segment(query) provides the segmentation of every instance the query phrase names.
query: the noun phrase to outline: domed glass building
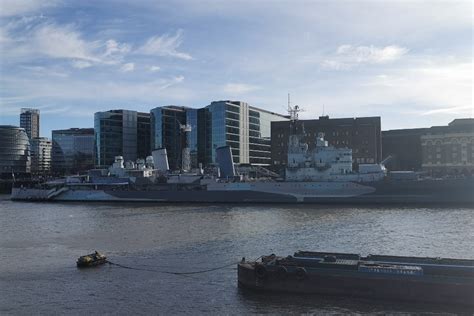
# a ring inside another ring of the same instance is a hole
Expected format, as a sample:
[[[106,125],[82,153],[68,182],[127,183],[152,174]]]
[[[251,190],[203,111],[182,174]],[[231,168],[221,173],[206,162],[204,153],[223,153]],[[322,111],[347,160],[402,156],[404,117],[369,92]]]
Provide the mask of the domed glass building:
[[[30,144],[25,129],[14,126],[4,125],[0,125],[0,174],[23,173],[29,173],[31,164],[30,159]]]

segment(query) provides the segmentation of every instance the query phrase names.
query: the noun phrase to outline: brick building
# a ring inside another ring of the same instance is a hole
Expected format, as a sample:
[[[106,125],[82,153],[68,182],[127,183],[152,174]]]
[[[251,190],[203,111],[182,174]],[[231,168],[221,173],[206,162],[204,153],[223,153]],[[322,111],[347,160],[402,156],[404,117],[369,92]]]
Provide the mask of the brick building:
[[[333,119],[328,116],[322,116],[318,119],[308,120],[298,120],[296,123],[298,129],[303,129],[305,137],[304,141],[308,143],[310,149],[314,148],[315,140],[319,132],[323,132],[330,145],[337,147],[347,147],[352,149],[354,168],[357,168],[358,164],[365,163],[379,163],[382,159],[381,132],[381,121],[380,117],[340,118]],[[277,167],[282,165],[286,165],[287,161],[288,141],[290,133],[290,121],[279,121],[271,123],[271,156],[273,165]]]

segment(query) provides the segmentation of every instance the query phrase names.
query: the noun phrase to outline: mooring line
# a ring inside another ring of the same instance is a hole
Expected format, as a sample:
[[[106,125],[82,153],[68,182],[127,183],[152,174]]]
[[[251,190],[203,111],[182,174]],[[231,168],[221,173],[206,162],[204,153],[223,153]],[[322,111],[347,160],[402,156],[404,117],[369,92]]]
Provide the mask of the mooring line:
[[[234,262],[226,265],[208,269],[195,271],[182,272],[170,271],[160,270],[141,268],[133,267],[120,264],[109,261],[106,262],[112,265],[126,269],[152,272],[168,274],[179,275],[187,275],[205,273],[214,271],[222,269],[238,264],[240,262]]]

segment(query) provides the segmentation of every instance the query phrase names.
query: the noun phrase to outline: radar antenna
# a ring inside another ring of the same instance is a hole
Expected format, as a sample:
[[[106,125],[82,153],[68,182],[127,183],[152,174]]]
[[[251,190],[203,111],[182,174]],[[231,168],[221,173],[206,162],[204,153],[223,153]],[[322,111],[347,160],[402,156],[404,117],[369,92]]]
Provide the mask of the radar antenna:
[[[290,99],[290,95],[288,92],[288,107],[287,111],[288,111],[290,118],[291,121],[293,122],[298,120],[298,113],[302,111],[298,105],[292,106],[291,105]]]

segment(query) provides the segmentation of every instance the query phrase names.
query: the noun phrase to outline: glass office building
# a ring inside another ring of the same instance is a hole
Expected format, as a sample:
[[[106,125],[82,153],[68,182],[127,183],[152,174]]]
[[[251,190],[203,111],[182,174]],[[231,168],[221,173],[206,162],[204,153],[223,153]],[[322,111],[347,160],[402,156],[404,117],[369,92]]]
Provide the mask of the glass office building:
[[[171,106],[158,107],[151,110],[151,150],[166,148],[167,151],[170,169],[179,169],[181,165],[181,154],[187,140],[187,135],[181,130],[180,125],[184,125],[187,124],[187,114],[188,108],[180,106]]]
[[[218,147],[230,145],[233,158],[235,163],[249,163],[257,165],[269,165],[271,161],[270,138],[272,121],[288,120],[285,116],[250,106],[246,102],[234,101],[216,101],[203,108],[195,109],[173,106],[155,108],[151,111],[152,117],[152,149],[166,148],[168,152],[169,163],[171,168],[179,168],[181,150],[185,144],[189,147],[191,156],[191,167],[197,167],[201,162],[204,166],[215,163],[216,159],[215,151]],[[186,143],[182,139],[183,134],[179,129],[179,123],[191,126],[191,131],[186,133]]]
[[[271,143],[270,139],[271,131],[271,122],[289,120],[286,116],[275,113],[254,107],[244,102],[236,101],[219,101],[211,103],[208,107],[210,114],[211,126],[212,162],[215,162],[215,149],[222,146],[230,145],[234,162],[243,164],[250,163],[256,165],[271,165]]]
[[[195,169],[198,165],[198,109],[186,109],[186,124],[188,124],[191,129],[190,131],[186,133],[186,143],[190,150],[191,167]]]
[[[112,110],[104,112],[97,112],[94,116],[95,146],[95,163],[97,167],[108,167],[113,163],[116,156],[123,156],[125,161],[135,161],[140,158],[144,159],[151,154],[150,147],[150,114],[127,110]]]
[[[13,173],[29,173],[31,165],[30,154],[30,143],[25,129],[14,126],[4,125],[0,125],[0,175],[10,175]]]
[[[52,130],[52,171],[57,174],[70,174],[83,172],[88,170],[94,168],[94,128],[70,128],[72,129],[60,130]]]

